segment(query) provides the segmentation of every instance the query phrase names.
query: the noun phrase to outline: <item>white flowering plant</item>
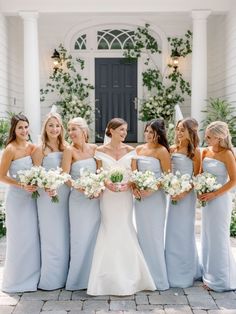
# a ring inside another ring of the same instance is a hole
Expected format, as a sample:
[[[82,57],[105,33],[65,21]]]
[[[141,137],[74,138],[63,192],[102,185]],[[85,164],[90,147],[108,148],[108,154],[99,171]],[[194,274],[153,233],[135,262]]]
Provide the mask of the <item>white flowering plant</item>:
[[[162,187],[164,191],[172,197],[178,196],[179,194],[190,191],[193,187],[192,183],[192,179],[190,175],[188,174],[182,174],[178,171],[176,171],[175,174],[170,172],[168,173],[162,174],[160,181]],[[175,205],[177,204],[177,200],[171,200],[172,204]]]
[[[143,172],[141,171],[136,170],[132,172],[130,178],[130,182],[134,184],[137,189],[141,191],[148,190],[153,191],[157,191],[158,189],[158,181],[155,176],[154,172],[147,170]],[[141,200],[141,198],[140,197],[136,197],[137,200]]]
[[[19,181],[22,186],[31,185],[39,187],[41,181],[42,173],[43,173],[45,169],[43,167],[39,166],[34,166],[29,169],[25,170],[19,170],[17,173],[16,177]],[[32,197],[33,199],[37,199],[40,195],[38,191],[37,190],[33,192],[32,193]]]
[[[91,199],[99,197],[101,193],[105,190],[105,183],[104,183],[106,176],[106,172],[101,169],[102,170],[97,170],[96,174],[86,169],[84,170],[83,170],[79,178],[75,180],[72,180],[72,185],[74,188],[82,190],[84,192],[85,196]]]
[[[207,172],[203,172],[203,173],[196,175],[198,176],[193,177],[193,184],[194,188],[199,195],[206,193],[213,192],[219,189],[222,185],[223,184],[218,183],[217,180],[216,176],[215,176],[212,174]],[[205,201],[200,201],[200,205],[203,207],[206,206],[207,202]]]
[[[57,203],[59,202],[59,198],[57,193],[57,189],[71,178],[69,174],[64,172],[63,172],[61,168],[57,167],[57,169],[49,169],[48,172],[45,168],[41,167],[43,168],[40,174],[40,176],[38,180],[37,185],[39,188],[43,188],[47,190],[51,190],[54,191],[54,195],[50,196],[53,203]]]

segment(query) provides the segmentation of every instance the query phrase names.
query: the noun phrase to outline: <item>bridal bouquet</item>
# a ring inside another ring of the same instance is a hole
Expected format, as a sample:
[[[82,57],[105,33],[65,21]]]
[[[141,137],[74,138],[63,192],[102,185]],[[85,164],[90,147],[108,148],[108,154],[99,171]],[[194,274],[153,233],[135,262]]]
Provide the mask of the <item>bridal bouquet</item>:
[[[155,176],[154,172],[148,170],[143,172],[141,171],[136,170],[131,173],[130,180],[139,190],[149,190],[154,191],[158,190],[158,181]],[[141,200],[140,198],[136,198],[137,200]]]
[[[121,186],[128,181],[129,176],[127,170],[123,168],[117,167],[113,167],[115,168],[112,168],[107,172],[106,177],[109,180],[114,184],[116,185],[116,191],[118,192]]]
[[[85,171],[82,171],[81,175],[77,180],[73,180],[72,183],[72,187],[82,189],[85,195],[90,199],[99,197],[100,193],[105,190],[105,186],[104,182],[106,177],[106,173],[102,170],[97,170],[97,172],[93,173],[87,170],[83,170]]]
[[[69,174],[64,172],[63,172],[61,168],[57,167],[57,169],[51,169],[47,171],[46,169],[42,167],[43,169],[40,174],[40,177],[37,183],[38,187],[46,189],[54,190],[55,191],[55,195],[51,196],[51,201],[55,203],[59,202],[59,198],[57,193],[56,191],[58,187],[62,185],[66,182],[71,178]]]
[[[190,191],[192,187],[192,180],[190,175],[189,174],[185,174],[181,175],[180,171],[176,171],[175,174],[171,173],[163,174],[162,175],[160,179],[160,182],[164,191],[171,196],[176,196],[182,193]],[[172,204],[176,205],[177,201],[175,200],[171,200]]]
[[[217,183],[217,180],[215,176],[207,172],[202,172],[204,173],[199,174],[193,178],[193,184],[194,188],[197,192],[200,195],[205,193],[212,192],[218,189],[222,186],[221,184]],[[206,206],[206,201],[200,201],[200,205],[203,207]]]
[[[42,173],[45,169],[43,167],[39,166],[34,166],[30,169],[26,170],[20,170],[18,171],[16,176],[19,180],[22,186],[31,185],[39,187],[39,183],[41,182]],[[33,192],[32,193],[32,197],[33,199],[37,199],[40,195],[38,191],[37,190]]]

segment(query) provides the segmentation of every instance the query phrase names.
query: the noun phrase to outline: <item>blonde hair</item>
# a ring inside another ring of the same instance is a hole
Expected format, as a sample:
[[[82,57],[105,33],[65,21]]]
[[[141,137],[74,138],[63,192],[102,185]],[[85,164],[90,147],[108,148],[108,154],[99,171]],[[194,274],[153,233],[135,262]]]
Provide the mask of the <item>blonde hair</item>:
[[[64,139],[65,133],[61,117],[58,113],[52,113],[50,112],[46,117],[43,123],[41,135],[42,147],[43,153],[44,153],[46,148],[48,147],[52,152],[54,150],[50,147],[49,142],[48,136],[46,130],[47,123],[48,123],[51,118],[55,118],[58,122],[61,128],[61,131],[58,137],[58,147],[60,151],[63,151],[66,145],[65,138]]]
[[[231,141],[231,137],[228,126],[225,122],[219,121],[214,121],[207,126],[206,130],[208,131],[214,136],[219,138],[219,145],[223,148],[225,148],[231,150],[233,153],[234,154],[233,146]]]
[[[68,126],[71,124],[74,124],[78,126],[79,126],[80,130],[81,128],[82,130],[85,134],[85,141],[88,142],[89,136],[89,128],[87,123],[85,119],[81,117],[75,117],[77,118],[72,118],[70,121],[69,119]]]

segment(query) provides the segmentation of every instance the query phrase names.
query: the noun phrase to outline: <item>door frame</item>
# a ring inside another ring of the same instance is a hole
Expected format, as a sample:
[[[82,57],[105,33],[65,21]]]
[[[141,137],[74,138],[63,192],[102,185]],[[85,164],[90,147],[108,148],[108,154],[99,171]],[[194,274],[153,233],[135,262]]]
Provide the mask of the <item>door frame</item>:
[[[139,57],[137,61],[137,96],[138,100],[137,117],[137,142],[142,142],[143,140],[144,123],[143,122],[139,120],[139,112],[141,104],[140,103],[140,99],[143,99],[143,93],[142,78],[143,66],[142,57]],[[116,51],[102,52],[98,51],[100,52],[93,52],[93,54],[91,58],[89,58],[89,73],[90,81],[93,86],[95,86],[95,59],[98,58],[124,58],[122,50],[121,52]],[[95,101],[96,103],[95,94],[95,90],[92,90],[90,95],[91,97],[91,102],[94,103],[94,109],[95,107]],[[95,118],[94,120],[93,130],[95,130]],[[95,139],[95,133],[94,135],[93,142]],[[95,113],[94,116],[95,117]]]

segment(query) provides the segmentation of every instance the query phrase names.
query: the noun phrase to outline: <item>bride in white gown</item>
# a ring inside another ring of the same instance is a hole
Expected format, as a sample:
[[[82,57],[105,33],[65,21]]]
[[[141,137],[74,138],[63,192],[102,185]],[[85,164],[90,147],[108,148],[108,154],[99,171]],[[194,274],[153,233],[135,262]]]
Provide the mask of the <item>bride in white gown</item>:
[[[108,181],[107,187],[100,199],[101,219],[101,223],[94,252],[87,293],[91,295],[130,295],[142,290],[155,290],[156,288],[138,243],[136,232],[132,223],[133,209],[133,197],[128,184],[123,184],[118,192],[115,185]],[[101,167],[106,170],[116,167],[123,168],[126,170],[131,170],[131,160],[135,153],[132,147],[123,143],[127,134],[127,124],[123,119],[117,118],[113,118],[108,124],[106,133],[111,139],[110,143],[99,147],[95,155],[99,169]]]

